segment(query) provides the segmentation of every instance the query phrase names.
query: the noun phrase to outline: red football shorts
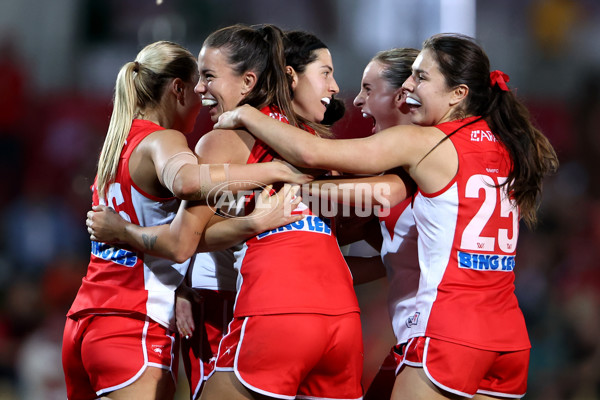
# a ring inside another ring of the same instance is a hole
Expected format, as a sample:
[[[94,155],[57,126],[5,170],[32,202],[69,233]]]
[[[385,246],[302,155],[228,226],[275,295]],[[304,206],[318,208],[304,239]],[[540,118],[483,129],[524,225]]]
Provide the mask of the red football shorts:
[[[285,314],[236,318],[231,322],[228,334],[221,341],[216,366],[217,371],[234,371],[237,377],[244,386],[258,393],[284,399],[306,398],[317,399],[321,398],[334,399],[362,399],[361,377],[363,366],[363,351],[362,334],[359,313],[349,313],[335,316],[316,314]]]
[[[201,303],[193,303],[192,310],[196,329],[193,335],[189,340],[183,339],[181,345],[182,360],[190,388],[191,399],[199,398],[203,384],[213,372],[219,344],[227,330],[227,326],[233,318],[233,307],[235,300],[235,292],[200,289],[194,289],[201,297]]]
[[[68,400],[89,400],[122,388],[132,383],[150,366],[170,371],[176,382],[178,359],[178,350],[174,332],[167,329],[149,318],[143,319],[114,315],[88,315],[75,320],[67,317],[63,336],[62,357]]]
[[[507,352],[500,352],[478,349],[428,337],[419,337],[410,339],[402,363],[411,366],[422,367],[431,382],[441,389],[462,396],[473,397],[476,393],[493,396],[511,398],[522,398],[526,392],[530,350]]]

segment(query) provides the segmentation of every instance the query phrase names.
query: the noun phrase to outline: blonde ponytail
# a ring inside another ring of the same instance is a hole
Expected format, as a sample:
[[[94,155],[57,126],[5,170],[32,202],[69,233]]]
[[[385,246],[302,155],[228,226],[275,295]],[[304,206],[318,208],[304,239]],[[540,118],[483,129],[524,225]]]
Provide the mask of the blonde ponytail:
[[[190,83],[197,75],[197,64],[194,56],[185,48],[175,43],[167,41],[158,41],[147,46],[138,53],[135,61],[126,63],[120,70],[115,84],[114,105],[105,141],[99,158],[97,176],[97,190],[100,198],[105,198],[108,185],[114,182],[116,175],[122,150],[131,129],[132,121],[148,107],[157,106],[160,102],[167,83],[174,78],[179,78]]]
[[[137,73],[134,69],[139,69],[139,64],[136,62],[129,62],[122,67],[118,75],[115,88],[114,99],[114,105],[105,141],[101,151],[98,164],[97,183],[98,193],[100,198],[104,198],[108,184],[114,181],[118,166],[121,152],[132,125],[132,121],[136,112],[136,95],[135,86],[133,81]]]

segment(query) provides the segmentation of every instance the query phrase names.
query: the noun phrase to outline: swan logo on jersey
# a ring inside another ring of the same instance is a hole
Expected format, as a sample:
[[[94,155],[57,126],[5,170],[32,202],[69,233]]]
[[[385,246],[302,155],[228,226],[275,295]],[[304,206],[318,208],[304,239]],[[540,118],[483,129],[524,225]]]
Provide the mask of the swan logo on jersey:
[[[92,241],[91,253],[95,256],[114,263],[128,267],[134,267],[138,259],[136,253],[126,250],[119,248],[113,247],[105,243],[98,242]]]
[[[471,253],[459,251],[458,254],[458,264],[460,268],[482,271],[493,271],[510,272],[514,270],[515,264],[515,256],[511,255],[480,254],[476,253]]]
[[[411,328],[411,326],[415,326],[418,324],[418,320],[420,313],[421,312],[415,312],[415,314],[408,318],[407,318],[406,322],[406,326],[409,328]]]
[[[328,223],[324,221],[318,217],[313,215],[307,215],[303,219],[278,228],[268,231],[262,233],[256,236],[257,239],[261,239],[271,235],[293,231],[302,231],[319,233],[329,235],[331,235],[331,229]]]

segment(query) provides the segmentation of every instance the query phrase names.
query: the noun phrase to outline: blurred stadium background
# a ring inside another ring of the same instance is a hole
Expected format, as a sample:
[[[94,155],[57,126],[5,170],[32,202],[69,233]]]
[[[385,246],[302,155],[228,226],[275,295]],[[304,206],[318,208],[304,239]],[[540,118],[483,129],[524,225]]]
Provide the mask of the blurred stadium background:
[[[547,180],[538,228],[532,233],[523,227],[517,265],[517,293],[527,320],[533,346],[527,400],[600,399],[600,169],[596,166],[600,151],[600,1],[596,0],[285,0],[166,0],[158,7],[154,0],[4,0],[0,1],[0,261],[0,400],[65,399],[60,354],[60,342],[66,313],[84,275],[90,251],[84,217],[91,203],[89,189],[110,115],[112,90],[118,69],[148,43],[160,39],[176,40],[197,54],[205,37],[213,30],[234,23],[273,23],[285,29],[309,30],[324,40],[332,51],[341,98],[347,100],[348,115],[336,125],[336,133],[342,137],[367,135],[370,128],[350,104],[359,89],[363,68],[377,51],[394,47],[418,47],[427,36],[438,32],[457,31],[476,36],[488,53],[493,67],[510,74],[510,85],[525,100],[537,122],[556,148],[562,164],[558,174]],[[357,287],[363,314],[365,342],[365,386],[369,383],[393,341],[385,305],[386,284],[384,280]],[[212,126],[202,113],[191,143]],[[187,398],[184,381],[178,398]]]

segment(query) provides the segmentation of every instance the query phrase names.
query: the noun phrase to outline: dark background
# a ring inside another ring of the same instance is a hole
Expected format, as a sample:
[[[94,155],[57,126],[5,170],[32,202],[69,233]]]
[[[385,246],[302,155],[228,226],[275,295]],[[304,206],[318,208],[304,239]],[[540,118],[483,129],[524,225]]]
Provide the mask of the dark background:
[[[600,151],[600,2],[596,0],[285,0],[167,0],[159,7],[151,0],[1,0],[0,5],[0,245],[0,399],[65,399],[59,346],[66,312],[85,273],[89,254],[89,241],[85,227],[85,215],[91,203],[89,188],[110,116],[112,91],[119,68],[148,43],[162,38],[179,42],[197,54],[205,37],[213,30],[234,23],[274,23],[285,29],[303,29],[317,34],[331,49],[341,94],[348,104],[348,114],[334,129],[340,137],[367,135],[370,128],[350,103],[359,89],[363,68],[377,51],[394,47],[419,47],[425,38],[440,31],[459,31],[475,36],[487,51],[493,67],[510,74],[510,85],[527,104],[536,122],[555,146],[561,161],[559,173],[547,180],[538,228],[533,233],[522,226],[517,265],[517,293],[527,321],[533,346],[527,399],[600,399],[600,268],[600,170],[596,165]],[[385,304],[386,282],[382,280],[356,288],[362,308],[365,343],[365,384],[369,383],[393,341]],[[191,143],[212,126],[204,113],[199,118]],[[185,399],[185,383],[179,397]]]

